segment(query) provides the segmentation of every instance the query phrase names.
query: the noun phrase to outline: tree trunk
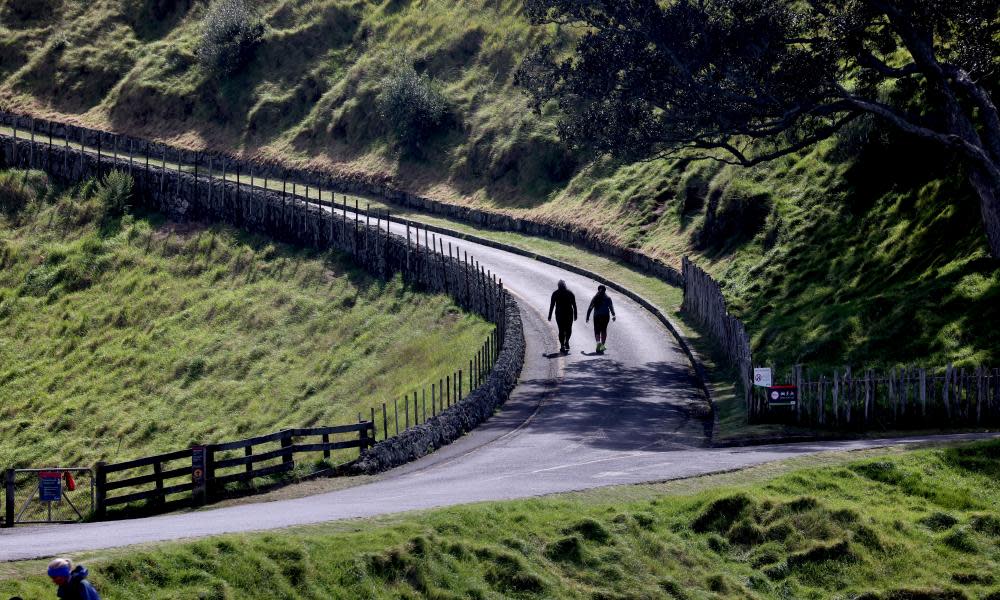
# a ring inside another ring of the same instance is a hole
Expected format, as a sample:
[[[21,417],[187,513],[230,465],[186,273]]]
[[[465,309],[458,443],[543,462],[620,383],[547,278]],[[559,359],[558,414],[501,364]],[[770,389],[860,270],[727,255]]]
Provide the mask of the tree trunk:
[[[973,167],[970,173],[969,180],[979,196],[981,212],[985,231],[991,256],[995,259],[1000,259],[1000,179],[980,167]]]

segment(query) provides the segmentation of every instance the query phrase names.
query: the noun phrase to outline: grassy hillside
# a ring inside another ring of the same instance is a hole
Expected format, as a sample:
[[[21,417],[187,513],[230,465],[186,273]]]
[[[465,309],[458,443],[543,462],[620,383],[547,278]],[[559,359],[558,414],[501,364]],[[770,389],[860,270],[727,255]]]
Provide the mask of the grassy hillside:
[[[99,459],[123,459],[210,442],[263,434],[282,428],[353,422],[358,413],[450,374],[476,351],[490,329],[489,323],[460,311],[448,298],[413,292],[397,278],[385,283],[358,270],[344,256],[296,249],[222,227],[206,229],[178,226],[155,214],[118,217],[107,208],[126,196],[122,181],[90,182],[64,192],[52,186],[41,173],[0,171],[0,465],[88,464]]]
[[[92,569],[94,582],[105,598],[302,598],[436,598],[662,599],[666,600],[753,599],[975,600],[1000,598],[1000,516],[997,512],[1000,446],[996,442],[964,447],[878,455],[867,459],[845,456],[808,459],[814,466],[775,476],[773,466],[745,473],[650,486],[635,486],[523,501],[493,503],[384,518],[375,522],[341,523],[260,534],[236,535],[82,557]],[[9,566],[0,593],[39,597],[49,584],[40,576],[44,563]]]
[[[819,365],[920,363],[973,365],[1000,363],[1000,269],[988,260],[976,202],[951,158],[866,122],[822,146],[748,171],[701,162],[663,161],[624,165],[603,158],[591,163],[559,143],[551,114],[534,114],[513,82],[515,68],[528,50],[543,42],[566,43],[573,31],[529,27],[516,0],[453,2],[441,0],[264,0],[256,3],[266,28],[248,63],[233,75],[221,76],[198,61],[206,2],[190,0],[0,0],[0,103],[20,109],[200,147],[218,147],[348,173],[364,173],[446,201],[485,206],[541,220],[585,226],[600,235],[675,263],[688,253],[724,281],[736,311],[748,321],[760,361]],[[379,112],[379,96],[387,76],[409,66],[422,74],[447,106],[441,127],[413,153],[399,147],[392,134],[395,124]]]

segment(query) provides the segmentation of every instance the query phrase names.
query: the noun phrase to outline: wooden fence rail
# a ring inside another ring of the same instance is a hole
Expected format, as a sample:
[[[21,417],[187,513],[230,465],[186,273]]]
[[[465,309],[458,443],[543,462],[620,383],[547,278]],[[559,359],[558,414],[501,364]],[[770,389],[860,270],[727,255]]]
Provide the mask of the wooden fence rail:
[[[252,484],[255,479],[288,473],[295,469],[295,454],[320,453],[326,458],[335,450],[358,448],[360,452],[373,446],[375,442],[375,425],[373,421],[360,421],[356,424],[328,427],[288,429],[247,439],[203,446],[201,453],[192,448],[111,464],[100,462],[95,466],[95,514],[99,519],[105,516],[109,507],[145,501],[145,508],[157,511],[209,502],[227,493],[226,486],[232,483]],[[357,434],[354,438],[331,441],[331,435]],[[108,494],[117,490],[125,490],[129,493],[112,496]],[[277,445],[260,452],[259,446]],[[242,449],[242,456],[232,454]]]

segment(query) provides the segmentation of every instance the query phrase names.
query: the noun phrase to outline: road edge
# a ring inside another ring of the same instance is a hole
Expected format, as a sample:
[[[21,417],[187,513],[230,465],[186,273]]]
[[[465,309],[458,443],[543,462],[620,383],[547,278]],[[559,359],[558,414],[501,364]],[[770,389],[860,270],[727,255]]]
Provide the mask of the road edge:
[[[714,395],[701,357],[691,345],[673,320],[652,303],[626,287],[595,272],[515,246],[483,237],[409,219],[379,213],[381,218],[404,225],[422,228],[435,233],[440,233],[529,258],[593,279],[622,294],[639,304],[654,316],[669,330],[684,352],[693,368],[701,391],[712,413],[712,427],[709,443],[714,446],[714,435],[719,417]],[[356,212],[367,213],[363,208]]]

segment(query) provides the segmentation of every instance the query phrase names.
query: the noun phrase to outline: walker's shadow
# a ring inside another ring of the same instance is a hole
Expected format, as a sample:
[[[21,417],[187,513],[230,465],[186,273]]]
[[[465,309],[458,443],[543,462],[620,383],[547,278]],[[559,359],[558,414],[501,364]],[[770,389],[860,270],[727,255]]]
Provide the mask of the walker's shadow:
[[[559,433],[574,442],[598,448],[620,451],[639,450],[658,450],[665,451],[706,446],[710,438],[712,422],[711,412],[694,377],[686,366],[659,362],[630,367],[606,356],[568,363],[556,398],[545,405],[524,433]],[[524,384],[542,383],[530,381]]]

